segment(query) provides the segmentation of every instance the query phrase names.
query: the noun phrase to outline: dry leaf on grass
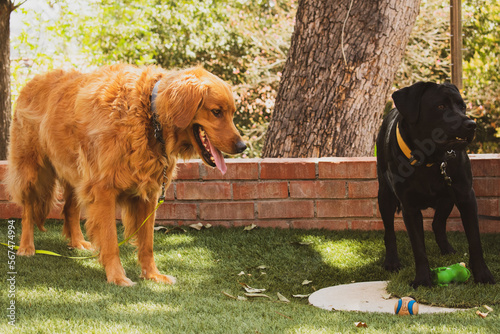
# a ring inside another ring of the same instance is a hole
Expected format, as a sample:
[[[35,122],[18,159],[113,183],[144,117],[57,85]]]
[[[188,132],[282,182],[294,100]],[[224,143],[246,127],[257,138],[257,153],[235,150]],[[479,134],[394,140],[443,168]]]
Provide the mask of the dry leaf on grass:
[[[289,303],[291,301],[289,300],[281,294],[282,293],[277,292],[278,299],[283,302]]]
[[[484,319],[485,318],[488,316],[488,313],[484,313],[479,311],[478,309],[476,312],[477,315]]]
[[[203,224],[202,223],[198,223],[196,224],[192,224],[188,226],[199,231],[203,228]]]
[[[260,293],[245,293],[244,295],[248,297],[263,297],[267,298],[271,300],[271,296],[270,298],[268,295]]]
[[[306,280],[305,279],[302,283],[302,285],[307,285],[311,283],[312,283],[312,281]]]
[[[248,284],[239,282],[241,283],[238,284],[242,285],[246,292],[251,293],[258,293],[266,291],[266,289],[262,289],[254,288],[250,287]]]
[[[297,298],[307,298],[312,294],[304,294],[306,295],[300,294],[295,294],[297,295],[292,295],[292,297]]]
[[[366,323],[362,322],[356,322],[355,325],[356,327],[361,328],[361,327],[366,328],[368,327]]]
[[[260,269],[262,269],[260,270],[267,269],[267,266],[263,265],[261,265],[255,268]]]
[[[236,297],[230,294],[223,291],[221,291],[221,293],[230,298],[233,299],[240,301],[245,301],[248,299],[242,296],[238,296]]]
[[[244,231],[248,231],[253,229],[257,227],[257,225],[253,224],[249,225],[244,227]]]
[[[241,276],[245,275],[245,273],[246,272],[242,271],[236,275]]]
[[[177,232],[185,233],[186,232],[183,228],[179,227],[178,226],[169,228],[165,226],[158,226],[153,228],[155,229],[153,230],[158,231],[163,231],[166,235],[166,233]]]
[[[491,308],[491,307],[487,305],[483,305],[483,307],[487,309],[488,312],[493,312],[493,308]]]

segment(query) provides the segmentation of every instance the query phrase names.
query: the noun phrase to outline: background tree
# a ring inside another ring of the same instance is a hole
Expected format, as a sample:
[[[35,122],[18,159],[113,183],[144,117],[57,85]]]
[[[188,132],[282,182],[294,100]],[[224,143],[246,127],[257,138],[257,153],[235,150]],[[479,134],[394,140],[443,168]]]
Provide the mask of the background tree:
[[[16,4],[11,0],[0,0],[0,160],[6,159],[7,155],[7,145],[11,115],[10,79],[10,15],[16,8],[20,6],[23,2]]]
[[[277,97],[274,111],[266,137],[263,152],[264,157],[364,156],[373,154],[374,139],[379,126],[388,91],[391,86],[419,11],[420,0],[402,0],[395,6],[389,0],[351,0],[333,1],[301,0],[299,4],[296,17],[296,23],[291,45]]]

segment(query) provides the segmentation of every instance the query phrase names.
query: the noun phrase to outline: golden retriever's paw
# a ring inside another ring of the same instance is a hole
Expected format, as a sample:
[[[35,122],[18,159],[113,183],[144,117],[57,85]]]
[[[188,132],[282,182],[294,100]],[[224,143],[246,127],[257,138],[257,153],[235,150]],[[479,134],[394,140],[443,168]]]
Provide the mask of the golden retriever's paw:
[[[31,256],[35,255],[35,249],[34,245],[24,246],[20,245],[17,252],[17,255],[22,256]]]
[[[136,283],[132,281],[125,276],[121,277],[111,278],[108,278],[108,283],[111,283],[119,286],[130,287],[135,285]]]
[[[76,240],[78,241],[73,241],[68,244],[68,246],[75,249],[90,250],[92,249],[92,245],[91,243],[84,240]]]
[[[146,279],[154,281],[159,283],[170,284],[175,284],[176,282],[176,278],[172,276],[168,275],[164,275],[159,273],[154,273],[150,274],[146,273],[145,275],[144,272],[141,276],[142,279]]]

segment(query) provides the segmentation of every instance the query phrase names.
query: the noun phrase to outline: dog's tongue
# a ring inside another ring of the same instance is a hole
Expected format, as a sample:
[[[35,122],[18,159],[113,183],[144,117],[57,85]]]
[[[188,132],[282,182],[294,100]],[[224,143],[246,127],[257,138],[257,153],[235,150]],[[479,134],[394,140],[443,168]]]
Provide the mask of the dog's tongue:
[[[207,140],[210,148],[210,151],[215,160],[215,163],[217,167],[223,175],[226,173],[227,169],[224,158],[221,151],[214,147],[210,141],[207,136]]]

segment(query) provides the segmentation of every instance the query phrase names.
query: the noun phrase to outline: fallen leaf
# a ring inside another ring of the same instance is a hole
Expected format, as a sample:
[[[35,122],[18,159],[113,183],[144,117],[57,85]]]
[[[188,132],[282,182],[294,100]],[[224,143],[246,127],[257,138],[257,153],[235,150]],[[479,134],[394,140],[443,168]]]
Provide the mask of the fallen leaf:
[[[289,300],[281,294],[278,291],[277,293],[278,299],[283,302],[289,303],[291,301]]]
[[[368,327],[366,323],[362,322],[357,322],[356,321],[355,326],[359,328],[362,327],[366,328]]]
[[[164,233],[179,232],[183,233],[187,232],[182,228],[177,226],[176,227],[168,228],[164,226],[157,226],[159,227],[154,227],[155,232],[156,231],[160,231],[164,230]]]
[[[476,314],[483,318],[486,318],[488,315],[488,313],[483,313],[478,310],[477,309]]]
[[[238,284],[242,285],[246,292],[251,293],[258,293],[263,292],[267,289],[263,289],[253,288],[248,285],[248,284],[239,282],[241,283]]]
[[[253,224],[249,225],[244,227],[244,231],[248,231],[253,229],[257,227],[257,225]]]
[[[245,293],[245,296],[250,297],[265,297],[269,299],[271,299],[270,297],[265,294],[257,293]]]
[[[228,297],[234,299],[238,299],[236,297],[229,294],[223,291],[221,291],[221,293]]]
[[[487,305],[484,305],[482,306],[488,310],[488,312],[493,312],[493,308],[492,308]]]
[[[307,285],[311,283],[312,283],[312,281],[306,280],[305,279],[302,283],[302,285]]]
[[[388,293],[387,294],[383,294],[382,297],[383,299],[387,300],[391,298],[392,294]]]
[[[242,272],[238,273],[238,277],[239,276],[245,275],[244,271],[240,271]]]
[[[261,265],[255,268],[260,269],[265,269],[268,267],[264,265]]]
[[[189,225],[190,227],[199,231],[203,228],[203,224],[201,223],[196,223],[198,224],[193,224]]]
[[[237,299],[239,301],[244,301],[248,300],[246,297],[240,296],[238,294]]]
[[[212,225],[208,223],[204,226],[206,229],[213,227],[212,226]]]
[[[297,295],[292,295],[292,297],[297,298],[307,298],[312,294],[301,295],[303,294],[295,294]]]

